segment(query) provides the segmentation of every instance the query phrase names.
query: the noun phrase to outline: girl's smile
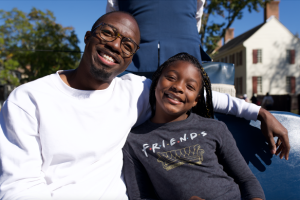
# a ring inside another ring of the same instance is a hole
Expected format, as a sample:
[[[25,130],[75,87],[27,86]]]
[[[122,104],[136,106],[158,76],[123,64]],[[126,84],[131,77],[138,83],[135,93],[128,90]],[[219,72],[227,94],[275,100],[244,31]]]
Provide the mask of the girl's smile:
[[[151,121],[159,123],[164,123],[172,121],[177,121],[186,119],[187,115],[186,113],[194,106],[196,105],[200,96],[199,93],[202,87],[202,80],[200,72],[198,70],[192,63],[184,61],[177,61],[172,64],[164,69],[159,79],[155,90],[156,104],[156,110],[154,118]]]

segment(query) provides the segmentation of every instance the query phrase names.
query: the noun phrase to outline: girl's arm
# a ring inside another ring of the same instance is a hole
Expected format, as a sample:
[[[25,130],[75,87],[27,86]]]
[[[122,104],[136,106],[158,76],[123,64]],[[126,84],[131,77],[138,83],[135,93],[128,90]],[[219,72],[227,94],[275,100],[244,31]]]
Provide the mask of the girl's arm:
[[[262,188],[259,182],[254,175],[248,166],[236,145],[235,141],[232,135],[229,131],[226,125],[222,121],[219,128],[221,140],[220,138],[219,143],[216,153],[218,157],[219,161],[223,166],[228,175],[232,177],[239,186],[243,200],[258,199],[266,199]]]
[[[152,183],[145,169],[140,161],[136,158],[134,153],[130,146],[127,142],[123,148],[123,172],[128,194],[129,199],[140,200],[153,200],[157,199],[155,193]]]
[[[283,126],[271,113],[257,105],[250,103],[245,102],[244,100],[232,97],[228,94],[212,91],[212,95],[214,110],[216,112],[227,114],[235,115],[235,116],[249,120],[261,120],[261,128],[262,132],[266,138],[269,145],[269,148],[272,154],[276,154],[276,155],[280,154],[280,158],[283,159],[283,155],[287,161],[289,155],[290,147],[288,135],[288,131]],[[276,145],[273,138],[273,137],[277,137],[280,139]]]

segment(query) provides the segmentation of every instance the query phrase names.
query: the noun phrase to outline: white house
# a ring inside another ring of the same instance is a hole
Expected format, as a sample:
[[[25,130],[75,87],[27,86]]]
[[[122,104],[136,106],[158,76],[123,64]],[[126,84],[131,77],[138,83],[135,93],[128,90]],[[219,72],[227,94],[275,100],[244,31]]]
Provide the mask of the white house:
[[[255,93],[263,95],[268,92],[272,95],[295,94],[300,94],[300,40],[295,36],[278,20],[279,16],[278,7],[279,2],[277,0],[266,6],[265,13],[265,22],[257,26],[235,38],[233,38],[233,29],[229,29],[225,37],[225,43],[217,52],[213,58],[214,61],[219,62],[235,63],[235,85],[237,97],[239,95],[247,94],[250,98],[254,92]]]

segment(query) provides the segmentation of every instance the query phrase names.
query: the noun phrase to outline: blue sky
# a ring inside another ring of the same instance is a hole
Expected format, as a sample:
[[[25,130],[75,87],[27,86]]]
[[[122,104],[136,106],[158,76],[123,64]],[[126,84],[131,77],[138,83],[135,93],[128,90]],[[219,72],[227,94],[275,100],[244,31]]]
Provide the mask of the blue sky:
[[[43,11],[47,9],[53,12],[56,18],[56,22],[61,24],[64,26],[70,26],[74,27],[76,33],[80,41],[79,45],[82,51],[84,50],[84,43],[83,39],[86,31],[89,30],[95,21],[98,18],[105,13],[106,4],[107,0],[0,0],[0,9],[8,11],[12,10],[15,7],[22,11],[28,13],[33,6]],[[300,0],[281,0],[279,6],[280,17],[280,21],[294,34],[298,32],[300,35],[300,10],[299,12],[300,4]],[[237,20],[233,23],[232,28],[235,28],[235,37],[256,26],[263,22],[263,10],[260,10],[260,12],[254,12],[250,13],[245,9],[243,18],[241,20]],[[216,17],[215,21],[219,21]]]

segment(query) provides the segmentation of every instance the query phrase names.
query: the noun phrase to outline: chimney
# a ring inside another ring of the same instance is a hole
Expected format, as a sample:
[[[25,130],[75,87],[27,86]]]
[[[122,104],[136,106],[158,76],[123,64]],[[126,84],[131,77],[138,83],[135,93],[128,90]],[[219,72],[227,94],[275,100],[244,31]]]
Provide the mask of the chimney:
[[[234,38],[234,28],[231,28],[227,29],[225,34],[224,43],[225,44],[229,41]]]
[[[280,1],[272,1],[268,3],[266,3],[264,11],[264,22],[265,22],[272,16],[276,17],[279,21],[279,5]]]

